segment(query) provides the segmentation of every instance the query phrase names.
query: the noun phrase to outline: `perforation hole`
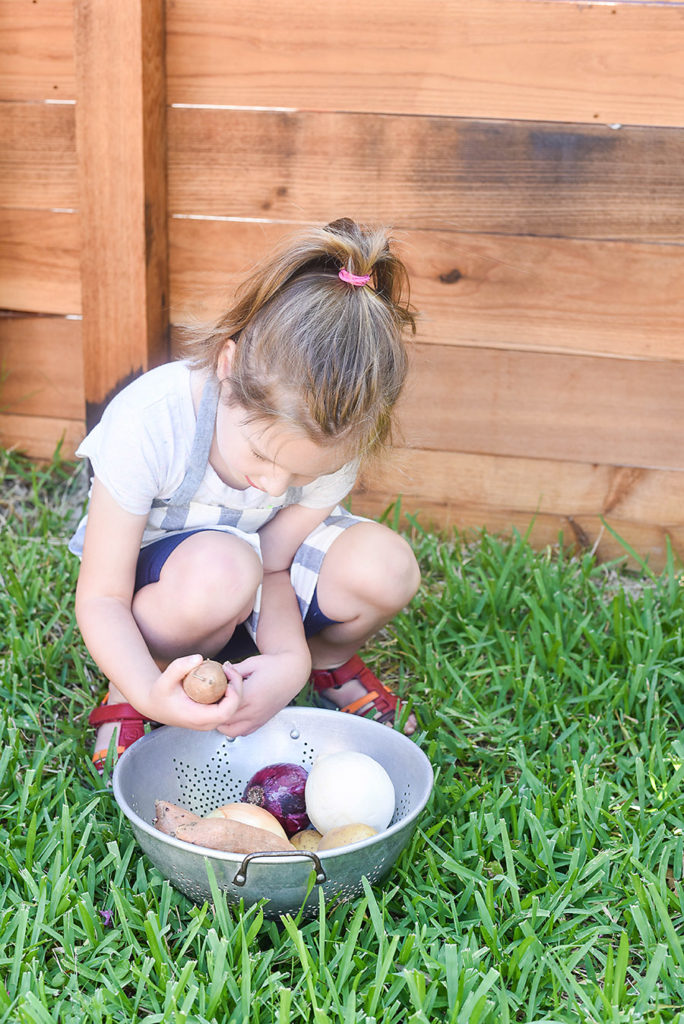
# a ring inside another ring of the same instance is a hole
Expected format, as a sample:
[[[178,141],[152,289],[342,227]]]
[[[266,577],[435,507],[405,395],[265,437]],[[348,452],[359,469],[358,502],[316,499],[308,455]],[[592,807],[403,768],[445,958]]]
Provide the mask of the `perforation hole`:
[[[211,757],[205,769],[185,762],[178,758],[173,759],[178,789],[178,803],[202,817],[221,805],[240,801],[248,778],[232,770],[227,749],[223,748]]]
[[[302,750],[301,759],[302,763],[312,766],[316,756],[315,750],[308,742],[304,741],[302,745]]]

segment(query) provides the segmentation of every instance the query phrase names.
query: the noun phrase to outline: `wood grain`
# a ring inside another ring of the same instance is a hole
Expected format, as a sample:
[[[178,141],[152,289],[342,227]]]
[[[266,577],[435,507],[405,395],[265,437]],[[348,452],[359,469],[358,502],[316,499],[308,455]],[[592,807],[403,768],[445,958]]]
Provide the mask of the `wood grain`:
[[[2,377],[0,381],[0,406],[4,412],[30,416],[63,418],[82,420],[84,416],[81,321],[55,317],[13,316],[0,316],[0,349],[2,361]]]
[[[82,213],[81,272],[83,298],[86,417],[91,426],[98,420],[109,396],[132,376],[164,360],[168,355],[167,318],[168,284],[166,218],[164,37],[163,0],[128,0],[123,4],[104,4],[88,0],[75,0],[75,25],[80,208]]]
[[[74,111],[73,105],[64,105],[0,102],[0,137],[3,141],[0,151],[0,206],[32,208],[75,208],[78,204]]]
[[[351,499],[354,512],[378,516],[395,503],[399,494],[404,525],[410,525],[411,515],[423,527],[448,531],[455,528],[471,535],[483,527],[491,532],[509,535],[514,530],[529,535],[534,546],[555,545],[562,532],[566,545],[595,549],[600,560],[624,558],[626,549],[611,533],[609,527],[658,569],[665,567],[668,538],[680,558],[684,558],[684,473],[540,459],[513,458],[442,451],[395,450],[389,458],[377,461],[365,471]]]
[[[15,449],[22,452],[31,458],[41,461],[50,461],[59,447],[62,459],[72,459],[78,446],[85,435],[85,422],[81,420],[19,415],[0,413],[0,447]]]
[[[398,406],[402,435],[411,447],[498,455],[600,463],[646,468],[684,469],[684,450],[680,442],[684,427],[684,363],[480,349],[417,344],[412,351],[412,374]]]
[[[32,3],[25,0],[0,0],[0,100],[73,100],[75,96],[73,45],[73,0],[42,0]]]
[[[408,230],[397,233],[397,246],[410,270],[412,302],[420,314],[419,340],[437,344],[678,360],[684,358],[681,329],[684,318],[684,251],[683,247],[629,243]],[[242,276],[280,240],[295,230],[292,225],[174,218],[170,223],[171,320],[175,323],[218,316],[224,310]]]
[[[616,531],[618,538],[614,537],[601,518],[586,515],[572,520],[562,516],[508,510],[504,505],[492,507],[462,507],[456,502],[446,505],[421,501],[415,509],[409,501],[402,504],[403,513],[412,514],[423,529],[432,529],[449,534],[454,530],[458,530],[460,539],[468,541],[477,537],[483,529],[494,535],[509,537],[514,531],[528,539],[533,548],[555,547],[562,540],[565,547],[578,552],[592,551],[599,561],[621,560],[634,570],[639,567],[638,561],[630,557],[626,545],[630,546],[656,571],[662,571],[667,563],[669,542],[676,562],[684,563],[684,527],[677,525],[665,528],[652,524],[620,522]],[[355,513],[372,517],[380,515],[392,507],[395,497],[391,491],[387,494],[378,493],[352,500],[352,508]],[[399,522],[411,528],[411,520],[403,514]]]
[[[78,314],[81,310],[81,290],[79,268],[80,235],[78,214],[40,210],[16,210],[0,208],[0,308],[33,312],[68,314]]]
[[[684,240],[684,131],[653,128],[610,129],[604,126],[512,121],[487,122],[445,117],[382,116],[369,114],[175,109],[169,110],[169,209],[172,214],[325,222],[343,214],[405,228],[485,233],[680,242]]]
[[[473,454],[451,450],[430,451],[397,447],[389,455],[380,457],[365,469],[355,492],[360,497],[378,492],[401,497],[415,507],[421,500],[465,509],[502,507],[516,513],[541,513],[566,517],[609,516],[614,522],[656,523],[665,528],[684,523],[684,472],[675,470],[655,470],[552,459]]]
[[[421,314],[420,340],[435,344],[678,360],[684,356],[681,340],[684,298],[681,285],[684,250],[680,247],[538,238],[526,238],[409,231],[399,233],[398,242],[412,277],[412,301]],[[45,211],[0,210],[0,307],[55,313],[79,313],[81,309],[79,275],[79,215]],[[175,324],[220,313],[241,277],[278,239],[294,230],[292,225],[174,219],[170,222],[171,316]]]
[[[361,479],[352,507],[377,515],[401,493],[404,508],[434,526],[529,531],[533,544],[554,544],[559,532],[607,558],[624,553],[604,521],[659,567],[664,564],[667,539],[684,559],[684,351],[682,347],[684,231],[684,4],[659,2],[598,4],[557,0],[432,0],[398,6],[385,0],[323,5],[312,0],[227,4],[222,0],[38,0],[0,0],[0,307],[56,316],[0,317],[3,377],[0,393],[0,444],[18,445],[35,458],[50,459],[61,437],[65,456],[72,453],[110,394],[131,376],[166,358],[168,304],[175,322],[219,311],[241,272],[292,226],[347,216],[395,225],[423,320],[398,418],[406,449]],[[217,104],[225,109],[171,108],[168,112],[168,197],[165,156],[167,104]],[[84,323],[60,316],[85,313]]]
[[[170,102],[393,112],[611,123],[681,125],[684,108],[684,74],[681,61],[682,5],[653,3],[596,5],[545,0],[477,0],[423,0],[420,6],[350,0],[343,5],[287,0],[266,6],[254,0],[228,5],[222,0],[169,0],[167,5]],[[73,99],[76,94],[71,0],[0,0],[0,97],[7,99]]]
[[[680,126],[684,123],[684,63],[681,59],[684,19],[682,5],[568,3],[548,0],[423,0],[418,4],[399,4],[384,0],[321,4],[313,0],[281,0],[275,5],[252,0],[230,5],[221,0],[171,0],[167,3],[169,102],[438,115],[475,117]]]
[[[684,451],[679,440],[684,430],[684,363],[442,346],[418,343],[411,347],[411,372],[397,408],[396,444],[425,453],[432,452],[538,460],[563,464],[577,462],[611,466],[639,474],[644,470],[684,470]],[[447,503],[460,492],[447,471],[440,498]],[[435,482],[424,480],[421,494],[432,499]],[[502,486],[501,494],[507,501],[520,483]],[[403,490],[406,481],[396,469],[395,491]]]

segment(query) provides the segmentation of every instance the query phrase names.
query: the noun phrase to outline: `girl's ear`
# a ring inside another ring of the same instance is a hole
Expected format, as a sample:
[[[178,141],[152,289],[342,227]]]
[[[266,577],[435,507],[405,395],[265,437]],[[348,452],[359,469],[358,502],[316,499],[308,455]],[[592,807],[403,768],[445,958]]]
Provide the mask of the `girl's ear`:
[[[227,378],[231,371],[236,348],[236,344],[233,339],[229,339],[224,345],[219,355],[217,363],[217,375],[220,381]]]

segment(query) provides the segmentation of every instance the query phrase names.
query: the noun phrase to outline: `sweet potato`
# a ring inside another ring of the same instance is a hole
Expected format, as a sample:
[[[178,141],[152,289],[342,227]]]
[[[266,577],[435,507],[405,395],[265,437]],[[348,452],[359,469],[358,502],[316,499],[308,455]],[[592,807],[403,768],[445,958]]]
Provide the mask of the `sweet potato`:
[[[193,822],[201,820],[198,815],[180,806],[164,800],[155,800],[155,815],[154,824],[157,829],[166,834],[175,837],[178,827],[189,824]]]
[[[233,820],[218,818],[204,818],[177,827],[176,838],[195,844],[226,852],[245,854],[260,852],[280,851],[287,852],[296,850],[290,842],[275,835],[271,832]]]

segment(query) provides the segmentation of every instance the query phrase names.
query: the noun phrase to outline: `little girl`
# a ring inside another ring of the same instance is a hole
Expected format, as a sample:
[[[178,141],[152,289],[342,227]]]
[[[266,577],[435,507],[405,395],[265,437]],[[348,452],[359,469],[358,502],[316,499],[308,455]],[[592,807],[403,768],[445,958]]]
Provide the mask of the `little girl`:
[[[321,702],[392,724],[399,703],[354,652],[414,597],[420,573],[410,547],[399,535],[375,522],[352,515],[338,505],[352,489],[361,459],[385,443],[408,364],[401,334],[416,325],[402,294],[408,278],[384,231],[365,229],[346,219],[303,234],[278,251],[245,282],[230,310],[208,332],[185,343],[184,358],[144,373],[115,397],[76,453],[91,460],[94,475],[87,512],[69,546],[82,559],[76,594],[76,617],[88,649],[109,682],[109,694],[89,719],[99,729],[94,760],[100,768],[114,734],[119,753],[143,734],[145,720],[238,736],[250,733],[289,703],[310,679]],[[222,661],[230,684],[224,699],[212,706],[199,705],[186,696],[181,681],[205,656]],[[413,733],[417,722],[411,714],[403,727]]]

